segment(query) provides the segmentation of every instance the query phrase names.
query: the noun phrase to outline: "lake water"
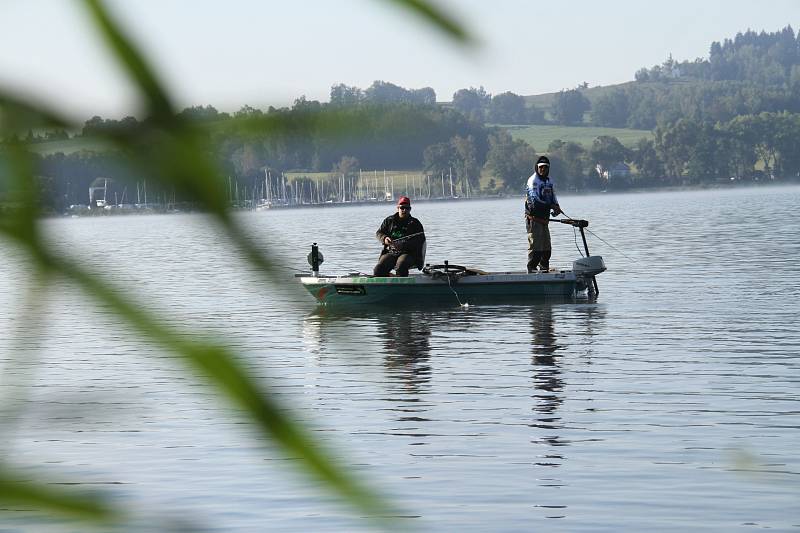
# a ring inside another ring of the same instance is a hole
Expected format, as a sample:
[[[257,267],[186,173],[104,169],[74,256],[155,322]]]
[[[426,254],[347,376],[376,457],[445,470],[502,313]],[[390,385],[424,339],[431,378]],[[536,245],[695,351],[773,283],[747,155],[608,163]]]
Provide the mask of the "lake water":
[[[604,256],[609,271],[599,276],[599,299],[512,306],[454,306],[427,310],[325,312],[305,293],[290,290],[312,242],[318,242],[325,257],[322,271],[370,271],[380,250],[373,233],[392,206],[279,210],[244,214],[240,219],[280,261],[285,284],[265,286],[203,215],[53,219],[44,223],[53,240],[179,326],[222,337],[244,357],[250,369],[340,454],[341,462],[403,509],[409,529],[423,531],[715,531],[800,529],[800,232],[796,223],[800,187],[561,197],[568,215],[590,220],[589,251]],[[0,403],[22,406],[17,415],[2,415],[2,456],[33,476],[109,492],[117,502],[138,513],[140,530],[163,530],[177,522],[212,531],[348,531],[371,527],[302,474],[172,359],[62,284],[48,289],[41,331],[19,315],[29,273],[4,242],[0,254]],[[413,212],[426,226],[428,262],[450,261],[491,270],[524,269],[527,244],[519,199],[415,204]],[[15,512],[0,514],[0,532],[83,531],[81,526]],[[580,255],[570,226],[554,225],[554,264],[566,265]]]

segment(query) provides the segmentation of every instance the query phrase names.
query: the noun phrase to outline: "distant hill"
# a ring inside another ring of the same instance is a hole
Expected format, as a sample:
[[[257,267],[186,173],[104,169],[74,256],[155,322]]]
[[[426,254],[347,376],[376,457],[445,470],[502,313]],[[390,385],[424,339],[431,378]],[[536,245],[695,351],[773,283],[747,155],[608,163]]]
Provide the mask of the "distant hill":
[[[585,89],[580,89],[580,92],[589,99],[592,104],[597,100],[607,95],[613,90],[626,87],[634,84],[634,81],[613,85],[589,87]],[[553,105],[554,101],[558,94],[557,91],[553,93],[547,93],[536,95],[523,96],[527,104],[535,106],[549,112]]]
[[[662,64],[640,69],[634,74],[635,81],[609,86],[576,89],[590,102],[590,110],[583,115],[584,125],[651,130],[660,125],[670,124],[682,118],[712,122],[727,122],[740,115],[754,115],[766,112],[781,112],[800,113],[800,35],[796,35],[790,25],[777,32],[753,31],[738,34],[733,38],[711,43],[708,57],[691,60],[676,61],[670,56]],[[525,104],[545,111],[545,119],[554,121],[554,110],[565,91],[557,93],[524,96]]]

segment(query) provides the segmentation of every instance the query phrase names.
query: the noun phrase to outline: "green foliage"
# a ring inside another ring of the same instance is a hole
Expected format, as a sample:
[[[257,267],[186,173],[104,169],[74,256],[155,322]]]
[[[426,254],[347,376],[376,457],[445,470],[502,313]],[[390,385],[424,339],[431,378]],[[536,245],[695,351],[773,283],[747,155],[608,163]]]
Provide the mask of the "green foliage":
[[[591,176],[589,168],[590,163],[586,149],[578,143],[556,139],[548,145],[547,151],[551,164],[551,174],[554,178],[558,178],[563,187],[579,190],[585,188],[590,182],[586,176]]]
[[[537,156],[533,147],[520,140],[514,140],[506,130],[498,129],[490,135],[486,166],[495,176],[503,179],[503,187],[507,192],[516,193],[523,190],[527,177],[532,173]]]
[[[364,97],[363,92],[360,88],[353,86],[351,87],[344,84],[338,84],[331,87],[329,103],[334,106],[354,106],[362,103]]]
[[[571,90],[562,90],[556,96],[553,104],[552,113],[555,122],[562,125],[575,125],[583,122],[583,115],[591,108],[591,104],[587,98],[576,88]]]
[[[273,109],[265,113],[246,107],[233,118],[223,118],[209,122],[183,112],[176,117],[193,127],[205,151],[230,179],[234,190],[252,190],[260,184],[266,169],[277,175],[290,170],[329,171],[346,156],[355,157],[364,168],[402,169],[423,167],[424,148],[439,143],[450,143],[455,136],[470,137],[474,140],[479,165],[483,163],[488,143],[487,129],[451,109],[417,104],[400,104],[344,106],[325,104],[298,98],[292,109]],[[84,125],[84,135],[68,142],[81,146],[106,146],[103,151],[79,151],[66,155],[58,153],[35,157],[36,174],[53,181],[52,191],[56,195],[48,201],[56,212],[63,212],[69,205],[87,202],[87,189],[93,178],[102,177],[114,180],[107,194],[111,200],[136,202],[136,191],[143,187],[142,176],[146,176],[126,151],[107,141],[109,136],[132,138],[158,152],[161,139],[139,134],[150,126],[134,119],[118,121],[94,117]],[[167,187],[155,180],[148,180],[147,187],[150,199],[167,197],[185,205],[200,207],[184,190]]]
[[[540,123],[544,121],[544,112],[534,106],[527,107],[523,97],[511,92],[507,92],[493,96],[488,107],[487,121],[500,124],[523,124]]]
[[[298,460],[299,465],[368,516],[385,516],[393,511],[374,493],[335,463],[303,426],[293,420],[289,410],[277,403],[275,394],[247,373],[236,355],[221,343],[164,326],[170,322],[144,310],[89,269],[48,246],[40,232],[40,189],[47,180],[37,179],[37,159],[20,139],[25,132],[41,129],[75,130],[77,126],[44,106],[34,106],[14,94],[0,89],[0,133],[6,140],[0,152],[2,187],[14,208],[0,211],[0,235],[23,251],[31,269],[45,285],[59,277],[82,290],[84,294],[115,314],[143,337],[158,344],[200,378],[214,387],[219,395],[243,411],[260,432]],[[227,210],[225,189],[216,160],[211,135],[198,122],[217,118],[207,107],[187,113],[175,113],[169,96],[147,62],[98,0],[85,0],[84,4],[105,42],[139,93],[148,115],[143,121],[125,121],[123,125],[93,121],[91,135],[122,153],[132,167],[198,203],[212,215],[229,239],[270,283],[280,281],[269,261]],[[68,490],[53,489],[41,482],[23,482],[5,465],[0,463],[0,508],[8,509],[11,504],[63,516],[74,516],[105,526],[121,522],[126,514],[114,504]],[[250,112],[236,118],[237,131],[257,137],[302,135],[309,130],[328,135],[335,131],[354,132],[361,124],[347,123],[352,117],[333,115],[316,117],[314,106],[299,104],[296,115],[265,117]],[[457,39],[468,40],[464,31],[441,13],[421,0],[395,1],[421,15]],[[46,285],[34,292],[47,295]]]
[[[595,125],[599,126],[619,128],[625,128],[628,123],[629,105],[628,96],[625,90],[619,89],[615,90],[595,100],[592,105],[592,121]]]
[[[614,164],[620,162],[630,161],[631,157],[631,151],[621,144],[615,137],[607,136],[601,136],[595,139],[589,152],[589,156],[590,160],[603,168],[607,170]]]
[[[485,115],[486,109],[491,101],[491,97],[482,86],[478,88],[461,89],[454,93],[452,101],[454,108],[470,119],[477,122],[483,122]]]
[[[749,30],[744,33],[739,33],[732,39],[726,39],[722,42],[712,42],[708,59],[678,62],[670,56],[662,65],[657,65],[649,69],[640,69],[636,74],[637,81],[671,82],[680,79],[692,79],[714,81],[746,81],[765,86],[787,85],[791,74],[792,67],[800,64],[800,35],[796,36],[791,26],[787,26],[780,31],[767,33]]]
[[[423,155],[423,168],[426,173],[434,175],[438,175],[444,173],[450,173],[456,159],[456,154],[451,142],[433,144],[425,148]]]
[[[720,122],[727,122],[740,115],[756,115],[763,112],[800,112],[800,36],[796,37],[792,28],[788,26],[781,31],[772,33],[748,31],[722,43],[715,42],[711,45],[708,59],[678,62],[670,56],[663,64],[638,70],[635,76],[637,83],[625,87],[626,105],[622,93],[593,103],[593,122],[604,125],[626,125],[630,127],[651,129],[673,123],[682,118]]]
[[[479,155],[475,140],[472,136],[462,137],[456,136],[451,141],[455,157],[454,162],[454,173],[461,188],[463,193],[468,196],[472,194],[472,191],[478,191],[480,187],[480,170],[482,165],[479,162]]]
[[[654,141],[651,139],[641,139],[637,144],[632,154],[632,161],[636,166],[638,170],[640,178],[647,180],[655,180],[664,177],[664,165],[656,150]]]
[[[436,93],[430,86],[419,89],[407,89],[389,82],[377,80],[366,91],[356,87],[351,87],[344,84],[338,84],[331,87],[329,104],[334,107],[342,107],[355,106],[363,104],[388,105],[395,104],[412,104],[433,106],[436,102]]]

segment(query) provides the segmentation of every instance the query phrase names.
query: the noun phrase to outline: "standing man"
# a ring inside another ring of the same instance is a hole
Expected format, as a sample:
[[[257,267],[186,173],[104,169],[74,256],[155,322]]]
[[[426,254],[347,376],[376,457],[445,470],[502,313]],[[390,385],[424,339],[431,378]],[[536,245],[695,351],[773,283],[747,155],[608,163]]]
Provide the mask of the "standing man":
[[[374,269],[374,276],[381,277],[390,275],[390,271],[394,268],[397,276],[406,277],[410,268],[422,268],[424,264],[424,249],[425,237],[423,227],[419,220],[410,215],[411,206],[409,197],[401,196],[397,204],[397,212],[385,219],[376,233],[376,239],[384,245],[378,262]]]
[[[541,272],[548,272],[552,248],[548,224],[551,210],[554,217],[561,212],[552,182],[549,178],[550,163],[548,157],[542,156],[537,160],[534,174],[528,179],[526,187],[527,191],[525,210],[526,224],[529,244],[527,269],[528,273],[536,272],[537,266]]]

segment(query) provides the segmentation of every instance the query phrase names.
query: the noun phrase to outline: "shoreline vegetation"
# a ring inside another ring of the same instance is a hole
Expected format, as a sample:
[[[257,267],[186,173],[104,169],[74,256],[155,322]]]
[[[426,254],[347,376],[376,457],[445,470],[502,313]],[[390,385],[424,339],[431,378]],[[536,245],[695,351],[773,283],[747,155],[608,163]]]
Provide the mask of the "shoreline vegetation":
[[[720,183],[650,187],[636,187],[583,191],[561,191],[560,196],[587,196],[611,194],[638,194],[712,190],[726,190],[746,188],[765,188],[790,187],[800,185],[800,180],[780,180]],[[123,216],[201,213],[207,212],[199,206],[184,202],[166,205],[158,204],[142,204],[112,205],[91,209],[87,206],[79,206],[62,213],[42,213],[46,218]],[[255,212],[281,210],[356,207],[380,205],[393,207],[397,198],[406,193],[401,193],[396,197],[381,199],[293,203],[277,203],[267,204],[263,202],[239,204],[231,204],[230,210],[234,212]],[[508,194],[504,193],[475,195],[470,197],[450,196],[436,196],[432,197],[418,196],[413,198],[415,203],[430,204],[449,202],[500,200],[518,197],[522,200],[524,196],[524,190],[517,194]],[[0,205],[0,213],[4,210],[13,210],[14,206]]]
[[[209,106],[194,106],[162,116],[194,130],[195,158],[201,153],[212,161],[222,204],[230,208],[272,208],[276,206],[380,201],[403,194],[419,198],[514,196],[522,191],[538,156],[548,155],[560,192],[576,193],[792,181],[800,180],[800,38],[789,25],[776,33],[748,31],[712,45],[707,58],[679,62],[670,57],[660,65],[637,70],[634,81],[607,87],[589,87],[587,83],[547,95],[522,96],[509,92],[490,95],[482,87],[457,90],[449,102],[440,102],[432,87],[409,89],[378,79],[366,90],[340,83],[332,86],[328,103],[297,97],[292,107],[259,109],[246,105],[231,115]],[[30,153],[41,210],[49,213],[82,212],[87,205],[128,212],[157,204],[163,212],[187,205],[193,175],[183,176],[178,188],[145,171],[121,141],[137,139],[147,151],[157,151],[156,137],[145,135],[155,124],[130,116],[117,120],[94,116],[80,126],[29,129],[26,134],[0,140],[0,154],[20,145]],[[15,193],[0,186],[0,205]]]

